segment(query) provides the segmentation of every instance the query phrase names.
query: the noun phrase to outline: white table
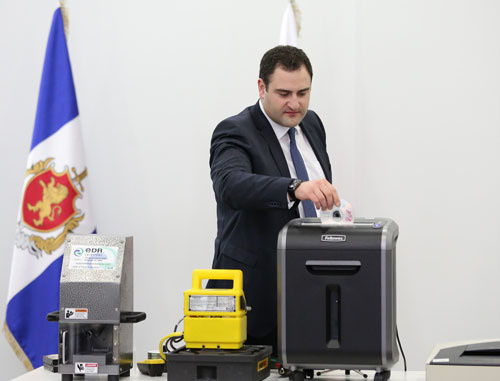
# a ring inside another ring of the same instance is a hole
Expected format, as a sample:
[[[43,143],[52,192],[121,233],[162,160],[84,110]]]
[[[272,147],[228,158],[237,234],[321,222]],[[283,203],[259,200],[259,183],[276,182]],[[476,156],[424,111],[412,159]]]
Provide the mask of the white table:
[[[17,381],[61,381],[61,375],[47,371],[42,367],[41,367],[34,370],[14,379]],[[352,372],[350,376],[345,376],[343,371],[336,371],[328,374],[317,377],[315,375],[315,379],[325,381],[352,381],[373,380],[373,371],[365,372],[370,376],[366,379]],[[392,372],[390,380],[395,381],[425,381],[425,371],[418,371],[406,372],[396,371]],[[168,379],[166,373],[161,377],[151,377],[141,374],[135,366],[131,371],[131,376],[126,378],[122,378],[123,381],[134,381],[138,380],[143,381],[160,381]],[[74,381],[106,381],[108,376],[102,375],[94,376],[88,375],[83,378],[74,378]],[[276,371],[272,371],[270,376],[266,380],[272,381],[275,380],[288,381],[288,378],[281,378]]]

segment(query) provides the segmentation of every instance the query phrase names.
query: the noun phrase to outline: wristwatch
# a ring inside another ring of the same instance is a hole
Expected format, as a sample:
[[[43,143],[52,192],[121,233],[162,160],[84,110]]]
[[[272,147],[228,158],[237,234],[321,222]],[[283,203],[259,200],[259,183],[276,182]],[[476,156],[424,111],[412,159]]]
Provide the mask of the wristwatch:
[[[295,202],[295,201],[299,201],[295,195],[295,191],[299,186],[302,182],[302,180],[296,179],[292,179],[288,187],[288,193],[290,197],[291,200]]]

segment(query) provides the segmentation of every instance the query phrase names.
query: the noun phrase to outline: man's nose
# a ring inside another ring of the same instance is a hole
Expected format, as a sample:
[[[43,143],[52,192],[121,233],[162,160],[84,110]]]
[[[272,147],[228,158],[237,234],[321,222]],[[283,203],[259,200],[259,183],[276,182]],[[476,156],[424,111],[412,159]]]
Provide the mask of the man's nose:
[[[293,95],[292,94],[289,100],[288,105],[291,109],[296,110],[298,109],[299,105],[299,100],[296,94]]]

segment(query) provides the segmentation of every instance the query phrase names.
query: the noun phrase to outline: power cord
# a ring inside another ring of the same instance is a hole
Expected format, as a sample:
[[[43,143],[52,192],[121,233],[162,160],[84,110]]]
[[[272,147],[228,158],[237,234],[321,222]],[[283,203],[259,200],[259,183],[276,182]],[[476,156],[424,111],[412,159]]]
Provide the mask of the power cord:
[[[404,371],[407,372],[407,363],[406,359],[401,343],[399,336],[397,325],[396,326],[396,336],[399,347],[404,361]]]
[[[174,342],[178,342],[183,339],[183,332],[174,332],[169,335],[165,336],[160,342],[159,347],[159,351],[161,356],[165,361],[166,359],[165,352],[169,353],[170,352],[176,351],[176,349],[173,345]],[[165,340],[166,342],[164,346],[164,344]],[[172,348],[169,348],[169,344],[170,346]]]
[[[184,319],[184,317],[178,321],[174,328],[174,332],[169,335],[165,336],[160,342],[159,347],[159,351],[162,358],[166,360],[165,352],[166,353],[176,352],[183,348],[176,348],[174,344],[181,342],[184,338],[184,332],[177,332],[178,327]]]
[[[179,326],[182,321],[183,323],[184,317],[182,317],[177,323],[174,328],[174,332],[176,332],[178,327]]]

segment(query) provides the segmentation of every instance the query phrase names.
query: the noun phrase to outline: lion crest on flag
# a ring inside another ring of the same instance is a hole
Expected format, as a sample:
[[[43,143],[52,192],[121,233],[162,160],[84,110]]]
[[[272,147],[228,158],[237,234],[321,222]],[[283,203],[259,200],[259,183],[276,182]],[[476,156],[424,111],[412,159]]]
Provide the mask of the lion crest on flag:
[[[26,172],[26,181],[16,237],[16,246],[23,249],[28,249],[29,253],[34,255],[38,258],[42,256],[44,252],[49,255],[59,248],[65,240],[68,233],[72,232],[78,226],[85,216],[81,211],[76,208],[76,199],[81,198],[84,191],[82,181],[87,175],[86,167],[79,174],[75,166],[71,168],[73,175],[71,175],[66,165],[63,172],[57,172],[52,158],[47,159],[39,161],[31,166]]]

